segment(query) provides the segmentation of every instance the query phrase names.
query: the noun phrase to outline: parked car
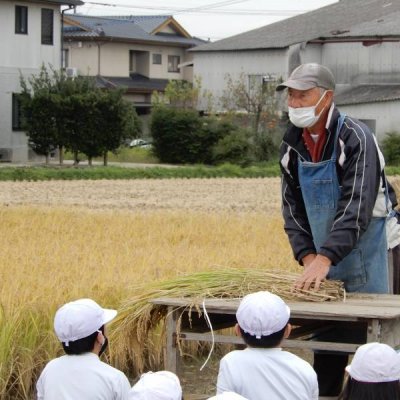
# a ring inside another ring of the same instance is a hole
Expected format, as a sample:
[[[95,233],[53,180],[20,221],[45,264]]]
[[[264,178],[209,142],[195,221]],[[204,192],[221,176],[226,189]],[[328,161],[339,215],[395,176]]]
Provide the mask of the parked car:
[[[149,148],[151,147],[151,143],[150,142],[145,140],[145,139],[138,138],[130,141],[129,146],[131,148],[136,147]]]

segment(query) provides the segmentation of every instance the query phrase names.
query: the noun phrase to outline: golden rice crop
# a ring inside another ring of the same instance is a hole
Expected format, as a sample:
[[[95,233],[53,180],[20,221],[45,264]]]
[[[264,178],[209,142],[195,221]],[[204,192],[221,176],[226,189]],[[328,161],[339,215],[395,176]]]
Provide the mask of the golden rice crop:
[[[279,295],[286,300],[301,300],[314,301],[339,300],[344,297],[344,290],[341,282],[333,281],[324,281],[319,292],[311,291],[293,291],[293,286],[298,274],[290,273],[281,270],[270,271],[266,269],[230,268],[217,268],[213,270],[193,273],[171,279],[133,287],[131,297],[121,305],[120,311],[113,325],[112,338],[114,343],[113,354],[120,368],[125,369],[134,368],[136,372],[142,372],[146,369],[161,369],[163,337],[167,307],[153,304],[149,301],[159,297],[180,298],[188,298],[189,307],[198,310],[203,298],[240,298],[247,294],[261,290],[268,290]]]
[[[149,298],[175,294],[180,285],[191,280],[193,293],[193,280],[197,281],[198,296],[204,288],[200,282],[206,282],[212,289],[209,296],[220,296],[223,291],[237,296],[266,286],[257,274],[274,269],[295,273],[300,269],[293,260],[280,216],[279,179],[249,179],[215,180],[130,181],[62,182],[0,182],[0,399],[30,399],[35,381],[46,361],[62,353],[53,331],[53,317],[57,308],[65,302],[82,297],[90,297],[105,306],[118,308],[120,312],[117,323],[111,326],[111,354],[113,364],[128,369],[131,373],[145,366],[159,365],[162,357],[163,310],[154,311],[147,302]],[[242,288],[239,277],[233,287],[210,285],[210,276],[245,269],[253,276],[252,285]],[[145,355],[134,346],[147,337]],[[279,294],[285,294],[280,285]]]
[[[52,320],[56,309],[63,303],[81,297],[91,297],[106,307],[116,307],[134,297],[136,284],[176,277],[196,271],[210,271],[225,267],[246,267],[250,269],[267,269],[271,266],[293,272],[298,268],[292,258],[279,214],[251,213],[165,210],[134,212],[111,210],[91,210],[79,208],[65,208],[21,206],[1,206],[0,211],[0,252],[2,256],[0,270],[0,399],[28,399],[38,374],[48,360],[60,354],[61,349],[53,333]],[[117,353],[113,348],[123,338],[119,335],[111,345],[111,354]],[[115,358],[113,363],[122,365],[125,361]],[[158,357],[156,352],[148,356],[154,359]]]

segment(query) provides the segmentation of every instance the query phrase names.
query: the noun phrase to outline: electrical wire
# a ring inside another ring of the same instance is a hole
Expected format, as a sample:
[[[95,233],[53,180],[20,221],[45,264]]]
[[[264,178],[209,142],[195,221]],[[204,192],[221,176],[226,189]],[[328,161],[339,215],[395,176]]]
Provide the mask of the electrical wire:
[[[223,6],[236,4],[247,0],[229,0],[221,2],[197,7],[184,9],[172,7],[135,5],[107,3],[105,3],[86,1],[84,5],[90,5],[106,7],[135,9],[159,11],[159,10],[172,12],[174,15],[181,14],[203,13],[214,14],[239,15],[257,15],[280,16],[289,16],[309,11],[304,9],[288,10],[258,9],[254,10],[248,9],[212,9],[214,8]]]

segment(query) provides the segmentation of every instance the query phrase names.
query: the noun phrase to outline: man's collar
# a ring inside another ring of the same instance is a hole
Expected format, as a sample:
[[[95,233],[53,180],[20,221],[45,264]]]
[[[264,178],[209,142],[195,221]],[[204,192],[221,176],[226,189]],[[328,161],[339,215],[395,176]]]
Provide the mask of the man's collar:
[[[335,108],[335,106],[333,102],[332,103],[329,110],[327,117],[327,119],[325,127],[327,129],[331,128],[330,127],[330,125],[332,117],[333,112]]]

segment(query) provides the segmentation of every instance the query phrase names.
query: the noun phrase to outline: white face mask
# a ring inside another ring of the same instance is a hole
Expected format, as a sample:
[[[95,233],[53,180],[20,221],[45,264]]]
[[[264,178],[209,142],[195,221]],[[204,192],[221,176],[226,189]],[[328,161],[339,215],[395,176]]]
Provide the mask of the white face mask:
[[[306,128],[312,126],[317,122],[325,108],[325,106],[318,115],[315,115],[315,111],[317,107],[321,101],[324,97],[327,91],[325,91],[322,95],[319,100],[315,106],[305,107],[294,108],[292,107],[288,107],[289,114],[289,118],[293,125],[300,128]]]

